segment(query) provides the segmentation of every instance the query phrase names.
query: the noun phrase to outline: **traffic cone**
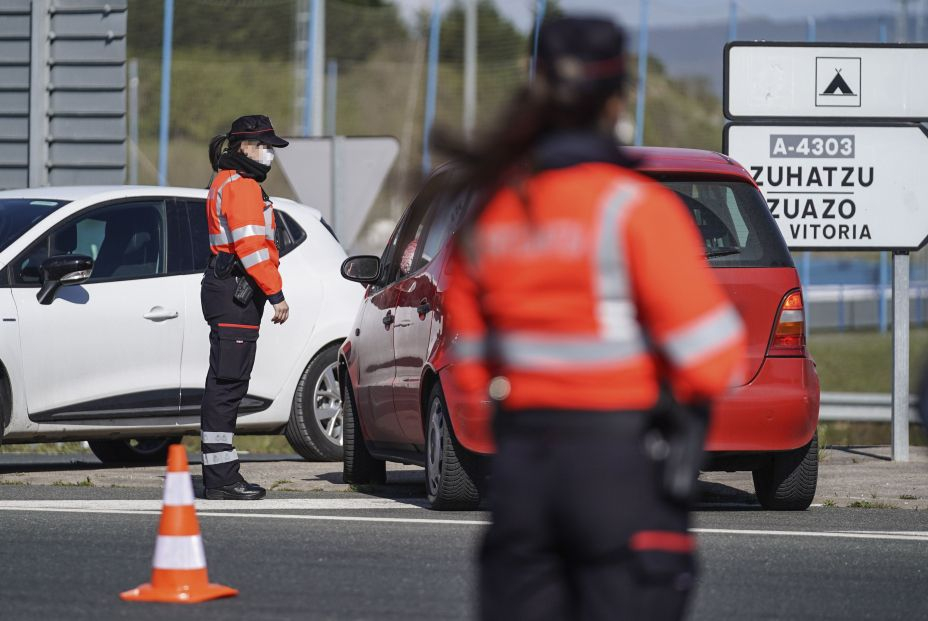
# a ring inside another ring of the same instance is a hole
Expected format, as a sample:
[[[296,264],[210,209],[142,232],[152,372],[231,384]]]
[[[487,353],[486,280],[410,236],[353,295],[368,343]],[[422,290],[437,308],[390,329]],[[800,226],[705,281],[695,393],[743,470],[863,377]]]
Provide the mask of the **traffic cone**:
[[[221,585],[209,583],[204,548],[194,506],[193,488],[185,448],[180,444],[172,444],[169,449],[161,518],[155,549],[151,582],[120,594],[122,600],[179,603],[195,603],[238,594],[238,590]]]

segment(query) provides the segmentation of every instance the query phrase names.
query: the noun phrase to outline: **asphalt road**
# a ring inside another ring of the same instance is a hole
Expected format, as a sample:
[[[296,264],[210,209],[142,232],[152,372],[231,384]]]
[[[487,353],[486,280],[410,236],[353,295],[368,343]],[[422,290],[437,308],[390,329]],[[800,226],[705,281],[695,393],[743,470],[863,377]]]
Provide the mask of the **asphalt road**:
[[[0,617],[4,619],[169,619],[474,619],[475,551],[489,515],[485,513],[435,513],[422,508],[422,497],[399,499],[352,493],[281,494],[261,503],[198,503],[211,580],[241,589],[239,597],[191,606],[124,603],[117,593],[147,581],[158,518],[158,490],[22,486],[0,486]],[[699,534],[702,571],[690,619],[920,619],[928,616],[928,513],[916,511],[818,507],[804,513],[767,513],[748,506],[739,509],[726,505],[697,512],[694,526]]]

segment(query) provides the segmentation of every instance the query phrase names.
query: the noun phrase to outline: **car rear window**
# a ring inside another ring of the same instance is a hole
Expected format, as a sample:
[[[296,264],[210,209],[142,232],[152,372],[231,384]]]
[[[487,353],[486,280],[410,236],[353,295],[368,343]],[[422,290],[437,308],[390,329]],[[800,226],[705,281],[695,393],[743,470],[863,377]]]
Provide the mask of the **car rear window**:
[[[707,256],[712,267],[794,267],[793,261],[783,238],[770,213],[767,204],[759,190],[751,184],[743,181],[700,177],[689,177],[672,174],[657,174],[655,178],[678,195],[691,212],[704,240]]]

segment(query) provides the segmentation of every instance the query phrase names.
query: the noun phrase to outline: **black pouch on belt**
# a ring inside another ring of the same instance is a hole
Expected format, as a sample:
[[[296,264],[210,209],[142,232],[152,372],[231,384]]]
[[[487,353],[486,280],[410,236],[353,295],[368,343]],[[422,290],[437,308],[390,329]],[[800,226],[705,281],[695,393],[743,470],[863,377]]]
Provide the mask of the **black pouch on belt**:
[[[233,299],[235,303],[243,307],[247,306],[252,300],[254,295],[254,291],[247,277],[243,276],[236,277],[236,287],[233,295]]]
[[[236,264],[236,256],[230,253],[220,252],[215,257],[213,265],[214,274],[219,279],[226,279],[231,275]]]
[[[662,492],[669,500],[684,505],[689,505],[695,500],[699,473],[705,462],[704,443],[707,435],[710,413],[708,405],[685,405],[678,402],[667,387],[662,386],[660,403],[653,413],[645,439],[645,449],[649,456],[661,465],[661,480]]]

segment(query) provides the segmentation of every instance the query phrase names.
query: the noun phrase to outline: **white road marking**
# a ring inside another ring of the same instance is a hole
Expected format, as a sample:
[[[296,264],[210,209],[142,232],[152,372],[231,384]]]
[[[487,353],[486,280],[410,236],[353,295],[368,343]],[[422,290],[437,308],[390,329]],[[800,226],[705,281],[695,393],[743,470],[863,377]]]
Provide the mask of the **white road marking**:
[[[262,511],[273,510],[296,510],[309,511],[334,510],[416,509],[428,505],[424,499],[354,498],[294,498],[292,499],[266,499],[259,501],[209,500],[195,499],[195,506],[199,511],[214,510]],[[162,500],[120,500],[0,500],[0,509],[16,509],[21,508],[42,509],[105,510],[136,511],[160,511],[162,504]]]
[[[761,530],[722,529],[700,528],[695,528],[690,531],[697,534],[722,534],[768,536],[817,537],[860,539],[922,541],[928,542],[928,531],[904,531],[896,532],[892,531],[880,532],[850,531],[783,531]]]
[[[350,498],[346,499],[287,499],[252,502],[230,501],[197,501],[199,517],[227,517],[321,521],[489,526],[491,521],[480,520],[386,517],[322,514],[265,513],[269,510],[336,510],[345,511],[379,509],[415,509],[425,505],[421,499]],[[131,515],[160,515],[162,502],[153,500],[30,500],[26,501],[0,501],[0,511],[46,512]],[[733,535],[762,537],[771,536],[856,539],[861,540],[888,540],[928,542],[928,531],[810,531],[739,529],[693,528],[690,532],[701,535]],[[225,511],[221,509],[238,509],[238,511]]]

